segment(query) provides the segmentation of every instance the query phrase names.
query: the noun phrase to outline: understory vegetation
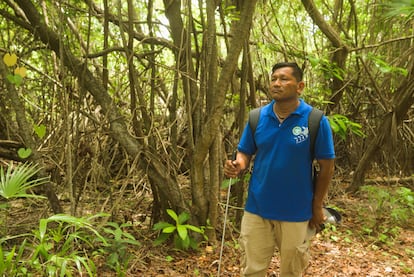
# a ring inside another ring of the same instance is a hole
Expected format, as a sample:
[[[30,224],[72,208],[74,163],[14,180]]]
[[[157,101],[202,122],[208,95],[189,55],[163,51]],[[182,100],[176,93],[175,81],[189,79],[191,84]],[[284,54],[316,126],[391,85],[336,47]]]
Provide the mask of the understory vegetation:
[[[172,210],[167,211],[171,218],[171,222],[158,222],[152,227],[149,220],[150,201],[142,201],[138,207],[133,205],[137,200],[136,189],[144,189],[132,186],[124,191],[124,202],[112,214],[101,212],[109,207],[101,204],[109,197],[108,192],[88,192],[91,197],[83,209],[83,216],[77,217],[66,214],[57,214],[47,217],[43,217],[47,212],[42,210],[44,199],[37,197],[24,189],[14,189],[15,195],[8,194],[7,200],[2,202],[1,212],[0,269],[0,276],[76,276],[80,275],[97,276],[102,274],[110,276],[134,276],[146,272],[150,276],[155,276],[160,265],[169,266],[184,258],[193,271],[185,273],[185,269],[177,266],[176,276],[215,276],[218,256],[220,247],[208,243],[204,233],[205,226],[194,226],[188,223],[189,214],[182,213],[178,215]],[[414,240],[414,191],[398,184],[390,186],[367,185],[362,187],[360,193],[354,197],[347,195],[340,186],[335,189],[337,195],[331,195],[328,204],[338,210],[343,216],[343,222],[338,225],[328,224],[315,240],[323,244],[329,242],[333,245],[351,248],[360,244],[369,254],[365,258],[375,260],[379,254],[389,256],[391,260],[396,261],[392,274],[382,276],[400,276],[399,273],[414,274],[413,268],[414,250],[411,245]],[[37,171],[34,165],[24,165],[2,173],[0,195],[6,199],[5,194],[12,187],[27,187],[26,182]],[[232,255],[235,269],[238,265],[238,223],[234,221],[236,209],[230,208],[228,227],[225,249],[226,264]],[[204,263],[198,264],[190,260],[205,256]],[[32,188],[44,181],[32,179],[31,184]],[[157,256],[162,261],[155,264],[151,261]],[[16,178],[21,181],[13,182]]]

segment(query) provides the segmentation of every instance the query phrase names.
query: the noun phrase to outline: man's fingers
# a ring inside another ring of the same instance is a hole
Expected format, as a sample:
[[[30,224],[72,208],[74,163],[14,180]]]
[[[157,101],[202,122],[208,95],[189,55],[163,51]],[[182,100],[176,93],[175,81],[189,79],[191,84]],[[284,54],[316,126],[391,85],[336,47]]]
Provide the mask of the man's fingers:
[[[227,160],[224,167],[224,172],[226,176],[233,178],[237,176],[238,175],[237,162],[231,161],[232,160]]]

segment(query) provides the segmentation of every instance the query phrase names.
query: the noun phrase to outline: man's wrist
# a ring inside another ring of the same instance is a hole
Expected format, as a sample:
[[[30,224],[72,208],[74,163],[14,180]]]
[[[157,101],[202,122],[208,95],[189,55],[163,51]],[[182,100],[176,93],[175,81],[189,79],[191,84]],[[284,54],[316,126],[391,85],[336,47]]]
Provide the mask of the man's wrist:
[[[313,209],[322,209],[323,207],[323,201],[317,201],[317,203],[314,199],[313,205]]]

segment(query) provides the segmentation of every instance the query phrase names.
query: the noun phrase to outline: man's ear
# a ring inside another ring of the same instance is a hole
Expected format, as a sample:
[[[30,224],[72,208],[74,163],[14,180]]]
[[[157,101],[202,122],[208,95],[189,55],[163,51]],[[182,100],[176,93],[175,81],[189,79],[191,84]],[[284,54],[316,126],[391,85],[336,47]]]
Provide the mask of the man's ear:
[[[300,95],[302,92],[305,86],[305,83],[302,81],[300,81],[297,86],[297,93]]]

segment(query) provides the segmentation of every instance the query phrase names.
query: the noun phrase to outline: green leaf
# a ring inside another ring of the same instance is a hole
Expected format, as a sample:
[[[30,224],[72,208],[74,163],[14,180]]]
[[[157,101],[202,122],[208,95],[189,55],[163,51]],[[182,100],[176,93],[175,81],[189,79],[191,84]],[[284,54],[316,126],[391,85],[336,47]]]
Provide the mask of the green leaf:
[[[176,213],[172,209],[168,209],[166,210],[167,212],[170,216],[172,218],[177,222],[178,222],[178,217]]]
[[[38,137],[41,139],[45,136],[46,132],[46,126],[42,124],[40,125],[36,125],[34,126],[34,130]]]
[[[385,19],[390,19],[394,17],[406,17],[409,21],[412,17],[413,19],[414,11],[414,3],[410,0],[395,0],[391,1],[387,1],[387,3],[383,5],[388,8],[387,9],[387,13],[385,15]]]
[[[40,219],[39,226],[39,238],[41,243],[43,242],[46,232],[47,227],[47,223],[48,223],[47,219]]]
[[[223,182],[221,184],[220,188],[223,189],[227,189],[230,185],[230,184],[232,185],[238,183],[240,180],[241,179],[237,177],[235,178],[230,178],[223,180]]]
[[[136,238],[132,239],[124,239],[123,238],[122,243],[127,244],[139,246],[142,244],[134,239]]]
[[[178,225],[177,227],[177,231],[181,239],[184,240],[188,237],[188,233],[187,228],[183,225]]]
[[[339,237],[333,235],[329,238],[335,242],[338,242],[339,241]]]
[[[341,130],[345,132],[347,129],[346,121],[344,120],[338,120],[337,122]]]
[[[311,56],[307,56],[308,59],[310,63],[313,67],[316,67],[318,64],[320,60],[318,58]]]
[[[49,178],[47,177],[35,179],[30,179],[36,175],[40,168],[31,164],[22,164],[15,166],[11,163],[8,167],[5,173],[3,167],[0,168],[0,195],[7,199],[11,198],[24,197],[31,197],[44,198],[43,196],[31,195],[26,193],[27,189],[43,184],[47,182]]]
[[[159,222],[155,224],[154,223],[153,230],[161,230],[165,228],[175,226],[171,224],[166,222]]]
[[[188,213],[184,212],[183,212],[179,215],[178,220],[178,224],[182,224],[186,222],[190,217],[190,216]]]
[[[108,246],[108,242],[107,241],[95,228],[87,218],[83,218],[83,217],[80,218],[65,214],[55,214],[47,219],[48,223],[54,221],[66,223],[68,224],[67,228],[69,228],[72,226],[80,228],[85,228],[95,234],[102,243],[106,246]]]
[[[32,150],[29,148],[22,148],[18,149],[18,153],[17,151],[19,157],[23,159],[25,159],[29,157],[32,153]]]
[[[22,82],[23,78],[19,75],[16,75],[8,74],[7,77],[6,77],[9,82],[17,86],[19,86]]]
[[[162,232],[165,233],[171,233],[175,231],[177,227],[175,226],[170,226],[172,227],[168,227],[164,228]]]
[[[0,274],[3,274],[5,271],[5,265],[3,257],[4,257],[2,245],[0,245]]]
[[[161,233],[155,241],[154,239],[153,245],[156,246],[161,245],[163,243],[170,237],[171,233]]]
[[[124,239],[122,240],[126,241],[127,239],[135,241],[136,240],[134,236],[129,233],[125,231],[122,231],[122,235]]]
[[[65,214],[56,214],[51,216],[47,219],[49,222],[54,221],[63,222],[77,226],[91,226],[90,222],[89,222],[84,218],[80,218]]]
[[[338,114],[333,114],[335,115],[328,116],[328,119],[333,132],[340,136],[341,138],[345,140],[347,136],[347,133],[351,132],[352,133],[356,135],[361,137],[365,137],[365,135],[362,130],[362,126],[358,123],[350,121],[346,116]]]
[[[182,248],[184,249],[188,249],[190,245],[191,241],[189,236],[188,236],[183,240],[182,241]]]
[[[85,259],[84,257],[76,256],[75,256],[74,260],[77,266],[79,272],[82,272],[82,269],[80,264],[82,264],[87,271],[89,276],[95,276],[96,274],[96,269],[94,263],[92,262],[88,263],[87,261],[90,259]],[[67,274],[67,271],[66,272]]]
[[[14,258],[16,246],[13,246],[13,247],[6,257],[6,265],[11,265],[13,261],[13,256]],[[2,257],[1,257],[2,259],[4,258]]]
[[[337,133],[339,130],[340,129],[338,124],[333,120],[329,120],[330,125],[334,133]]]
[[[198,233],[203,234],[204,232],[203,230],[195,226],[188,224],[186,225],[184,225],[184,227]]]

